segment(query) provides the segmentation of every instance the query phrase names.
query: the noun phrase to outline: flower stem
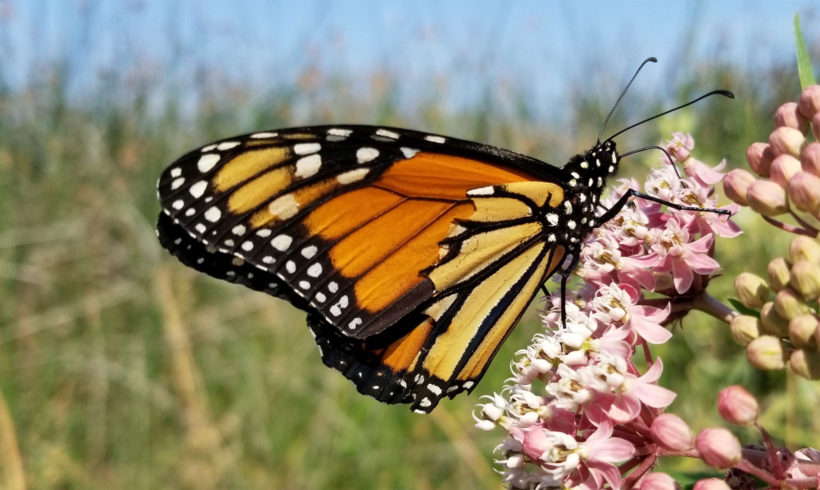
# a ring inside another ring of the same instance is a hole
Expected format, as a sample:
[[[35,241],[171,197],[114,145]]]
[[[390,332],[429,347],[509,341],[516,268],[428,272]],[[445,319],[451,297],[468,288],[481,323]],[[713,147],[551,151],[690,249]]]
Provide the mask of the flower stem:
[[[809,230],[804,229],[775,220],[770,217],[762,215],[763,219],[771,224],[776,227],[788,232],[798,234],[814,237],[816,234],[816,230],[814,234]]]
[[[692,298],[691,303],[692,308],[702,311],[710,315],[723,321],[728,324],[735,316],[739,315],[738,312],[725,305],[704,291],[704,292]]]

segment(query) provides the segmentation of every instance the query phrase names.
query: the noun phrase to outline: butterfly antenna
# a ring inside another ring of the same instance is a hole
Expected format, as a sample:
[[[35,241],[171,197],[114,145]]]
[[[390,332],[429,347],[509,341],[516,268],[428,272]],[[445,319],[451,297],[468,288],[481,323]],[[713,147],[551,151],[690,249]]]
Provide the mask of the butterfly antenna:
[[[665,154],[676,174],[679,179],[683,178],[675,165],[674,160],[667,150],[661,146],[655,145],[648,146],[626,152],[627,153],[620,154],[620,158],[624,158],[631,155],[645,151],[653,149],[659,150]]]
[[[715,95],[720,95],[734,100],[734,95],[731,91],[720,89],[714,90],[700,96],[690,101],[657,114],[630,125],[610,136],[609,136],[608,140],[612,140],[619,135],[631,129],[640,125],[691,105],[705,98]]]
[[[618,97],[605,119],[599,131],[597,144],[600,145],[602,134],[606,127],[609,120],[635,79],[645,65],[650,62],[654,63],[658,60],[653,57],[648,57],[642,62]]]

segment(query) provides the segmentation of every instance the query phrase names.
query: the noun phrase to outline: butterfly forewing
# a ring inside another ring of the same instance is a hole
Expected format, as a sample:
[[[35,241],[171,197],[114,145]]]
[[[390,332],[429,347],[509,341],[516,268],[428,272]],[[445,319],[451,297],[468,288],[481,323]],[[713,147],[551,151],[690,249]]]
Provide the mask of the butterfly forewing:
[[[308,322],[320,348],[324,362],[352,379],[360,391],[386,402],[404,402],[421,411],[430,411],[440,398],[473,387],[543,281],[559,267],[567,251],[561,244],[558,215],[567,216],[564,171],[526,157],[488,146],[413,131],[363,126],[332,126],[262,132],[216,142],[185,155],[163,172],[158,186],[163,212],[157,228],[162,244],[187,265],[210,275],[282,297],[308,312]]]

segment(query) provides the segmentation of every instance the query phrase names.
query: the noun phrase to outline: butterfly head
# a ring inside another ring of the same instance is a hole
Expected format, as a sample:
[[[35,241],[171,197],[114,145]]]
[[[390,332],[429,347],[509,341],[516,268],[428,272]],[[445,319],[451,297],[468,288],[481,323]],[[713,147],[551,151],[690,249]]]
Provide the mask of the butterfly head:
[[[615,143],[610,139],[596,145],[586,152],[574,156],[564,165],[563,169],[568,175],[568,185],[571,190],[580,193],[593,193],[599,196],[604,188],[608,177],[617,172],[621,156],[617,152]]]

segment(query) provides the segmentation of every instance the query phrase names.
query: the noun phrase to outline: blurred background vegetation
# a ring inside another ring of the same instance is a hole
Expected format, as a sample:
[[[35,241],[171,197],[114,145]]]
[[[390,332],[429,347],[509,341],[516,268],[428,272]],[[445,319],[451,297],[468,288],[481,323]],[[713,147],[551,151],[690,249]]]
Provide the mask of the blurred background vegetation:
[[[222,71],[219,58],[197,57],[201,44],[174,42],[176,22],[198,16],[196,9],[177,8],[141,36],[126,34],[98,43],[100,2],[71,2],[71,17],[48,1],[35,3],[45,25],[33,20],[22,45],[10,37],[20,3],[0,1],[0,56],[17,64],[0,63],[0,486],[11,488],[115,489],[200,488],[499,488],[500,482],[492,467],[492,450],[503,434],[475,431],[470,413],[479,396],[500,389],[513,354],[539,329],[537,300],[472,396],[445,402],[426,418],[358,395],[351,383],[323,366],[301,314],[283,302],[193,273],[160,250],[152,229],[158,209],[153,188],[160,170],[184,151],[217,138],[262,129],[336,121],[406,126],[492,143],[558,163],[590,144],[624,79],[651,50],[627,56],[616,46],[590,46],[568,66],[560,108],[539,106],[533,81],[517,74],[502,76],[506,53],[480,38],[478,54],[463,46],[425,80],[407,85],[404,60],[387,56],[377,68],[352,73],[331,62],[344,39],[325,49],[321,42],[275,61],[264,84]],[[800,92],[792,56],[752,62],[758,48],[749,47],[748,59],[720,56],[720,45],[697,55],[683,45],[659,69],[629,95],[610,124],[611,130],[714,87],[730,88],[739,96],[735,102],[710,101],[623,135],[620,149],[657,142],[674,130],[692,131],[700,159],[715,164],[725,157],[731,167],[744,165],[745,146],[768,136],[775,107]],[[794,448],[818,443],[818,386],[780,374],[763,374],[747,367],[743,349],[733,343],[726,326],[693,313],[676,328],[674,339],[655,351],[665,359],[665,384],[680,394],[672,409],[697,428],[720,423],[714,406],[717,388],[739,382],[762,397],[765,426]],[[768,257],[785,253],[786,239],[770,239],[768,227],[750,213],[736,217],[746,233],[739,238],[718,240],[716,255],[726,270],[710,287],[717,298],[731,297],[731,280],[741,269],[763,273]],[[31,56],[54,23],[70,34],[55,57]],[[816,18],[809,10],[802,24],[815,60],[820,60]],[[630,160],[626,174],[642,176],[657,154]],[[694,16],[683,20],[688,40],[709,35]],[[117,61],[100,70],[92,62],[95,53],[106,50]],[[135,15],[142,2],[120,2],[121,16]],[[470,97],[461,97],[458,82],[471,79]],[[683,460],[667,470],[703,470]]]

